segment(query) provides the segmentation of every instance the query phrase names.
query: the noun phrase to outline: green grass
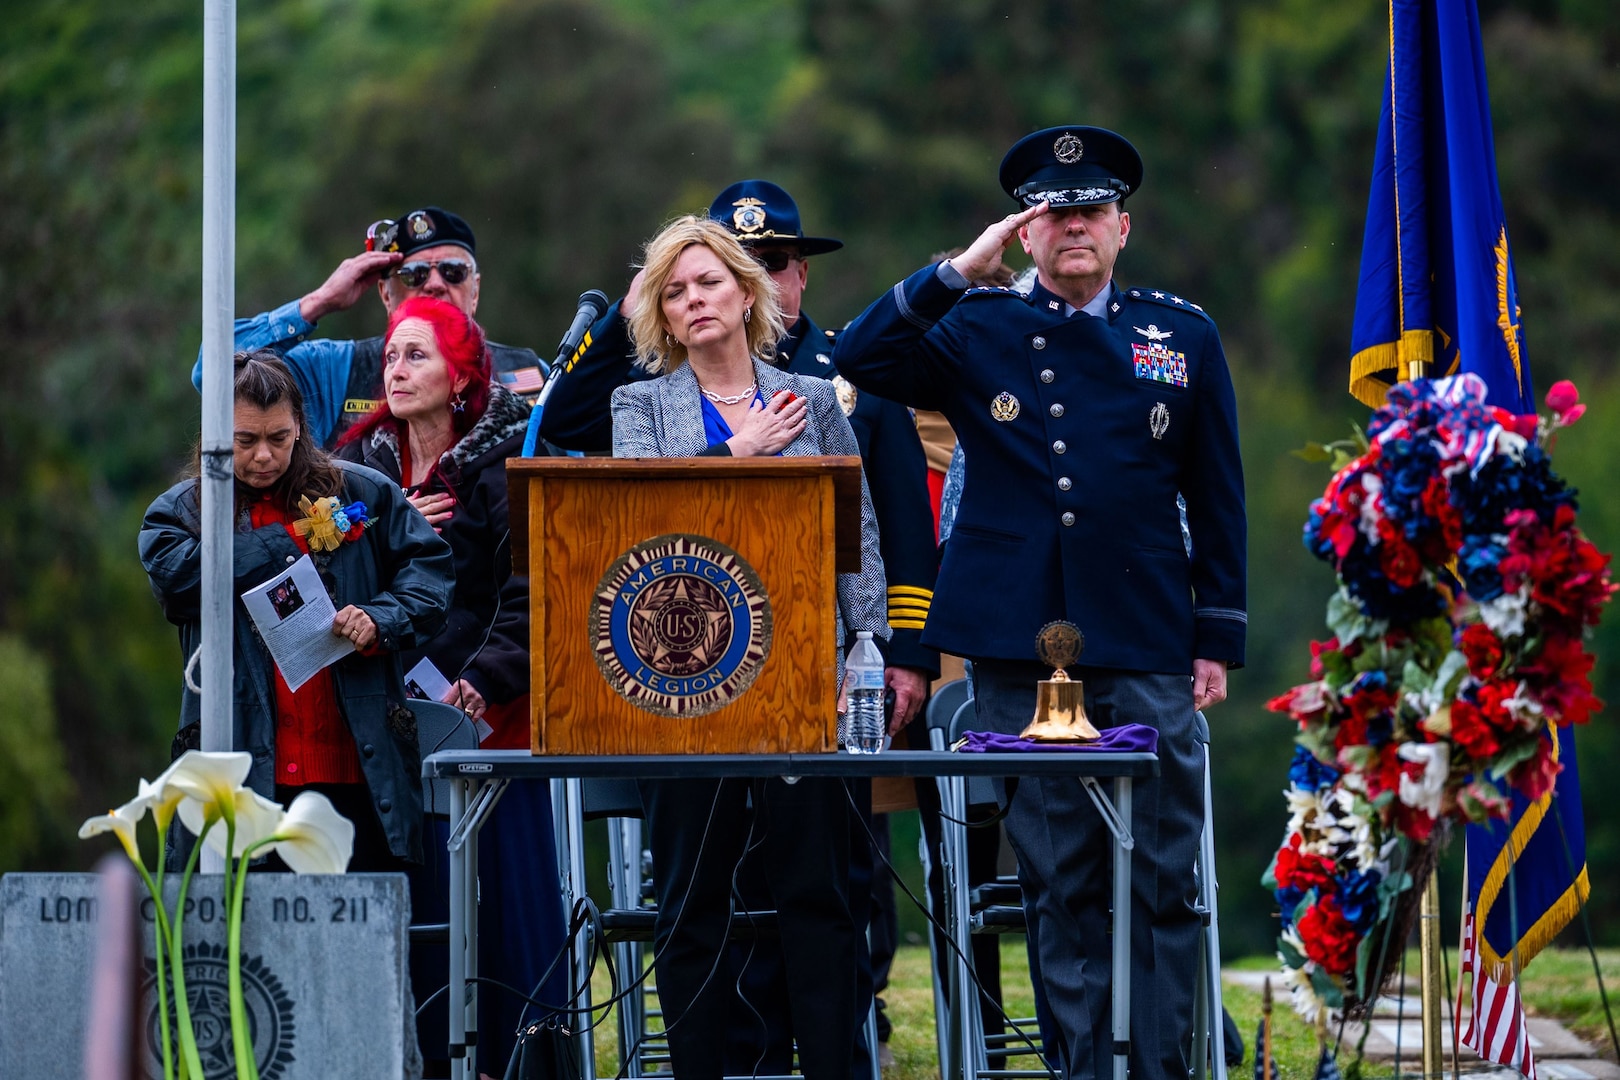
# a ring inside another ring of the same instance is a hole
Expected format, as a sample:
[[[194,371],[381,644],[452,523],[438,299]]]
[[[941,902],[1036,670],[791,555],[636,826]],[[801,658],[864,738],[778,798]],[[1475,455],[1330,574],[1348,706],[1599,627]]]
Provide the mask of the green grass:
[[[1530,1014],[1556,1018],[1613,1061],[1603,1005],[1588,953],[1578,950],[1549,950],[1537,958],[1525,975],[1521,990]],[[904,946],[897,955],[885,999],[894,1031],[890,1044],[897,1068],[885,1073],[885,1080],[938,1080],[929,956],[926,947]],[[1319,1053],[1316,1033],[1294,1014],[1280,994],[1273,1012],[1273,1048],[1282,1079],[1312,1077]],[[1007,1012],[1015,1017],[1032,1015],[1033,1007],[1022,937],[1003,941],[1002,963]],[[1225,1003],[1243,1033],[1247,1052],[1252,1055],[1254,1037],[1261,1014],[1260,993],[1228,983],[1224,991]],[[617,1068],[616,1037],[612,1018],[595,1030],[598,1075],[612,1075]],[[1620,949],[1598,950],[1603,981],[1614,1004],[1620,1005]],[[1274,957],[1247,957],[1228,965],[1233,969],[1258,971],[1277,970]],[[1366,1062],[1361,1075],[1366,1080],[1395,1077],[1392,1064]],[[1403,1073],[1407,1075],[1418,1063],[1419,1047],[1413,1046],[1409,1057],[1403,1053]],[[599,1000],[607,994],[606,974],[599,966],[595,991]],[[1407,957],[1408,973],[1417,972],[1418,955],[1414,949]],[[1246,1064],[1241,1075],[1252,1076],[1252,1065]],[[1451,986],[1455,988],[1454,954]]]

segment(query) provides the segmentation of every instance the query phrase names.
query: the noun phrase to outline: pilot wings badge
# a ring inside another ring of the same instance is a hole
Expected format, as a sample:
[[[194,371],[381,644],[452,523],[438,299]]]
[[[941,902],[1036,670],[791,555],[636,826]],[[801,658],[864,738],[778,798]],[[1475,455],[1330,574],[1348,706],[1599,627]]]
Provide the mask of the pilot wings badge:
[[[1159,342],[1167,340],[1173,335],[1173,331],[1159,329],[1156,324],[1150,323],[1147,328],[1133,327],[1135,332],[1144,336],[1153,342]]]

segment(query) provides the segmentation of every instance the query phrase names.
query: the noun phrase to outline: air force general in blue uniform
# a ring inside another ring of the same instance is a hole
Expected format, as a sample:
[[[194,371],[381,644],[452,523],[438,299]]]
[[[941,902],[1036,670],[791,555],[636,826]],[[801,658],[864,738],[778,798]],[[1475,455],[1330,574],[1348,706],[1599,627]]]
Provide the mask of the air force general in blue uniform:
[[[899,282],[842,333],[834,358],[839,371],[859,389],[946,414],[965,450],[966,482],[923,637],[925,644],[974,659],[980,725],[1016,735],[1033,716],[1037,682],[1051,673],[1034,659],[1037,631],[1050,620],[1067,619],[1086,636],[1080,667],[1091,717],[1100,727],[1140,721],[1160,730],[1161,777],[1136,788],[1131,1076],[1186,1080],[1199,930],[1193,871],[1201,822],[1201,753],[1196,743],[1194,711],[1224,698],[1227,667],[1242,665],[1245,639],[1245,510],[1233,388],[1215,325],[1197,304],[1169,291],[1115,285],[1113,265],[1131,230],[1121,202],[1141,184],[1142,161],[1126,139],[1098,128],[1070,127],[1039,131],[1016,144],[1002,163],[1001,184],[1021,209],[986,230],[963,254]],[[1014,788],[1008,820],[1051,1014],[1046,1047],[1071,1077],[1107,1077],[1111,1069],[1108,833],[1076,781],[1025,781]],[[1017,235],[1039,272],[1031,293],[967,288]],[[1191,547],[1184,545],[1177,495],[1183,497]]]

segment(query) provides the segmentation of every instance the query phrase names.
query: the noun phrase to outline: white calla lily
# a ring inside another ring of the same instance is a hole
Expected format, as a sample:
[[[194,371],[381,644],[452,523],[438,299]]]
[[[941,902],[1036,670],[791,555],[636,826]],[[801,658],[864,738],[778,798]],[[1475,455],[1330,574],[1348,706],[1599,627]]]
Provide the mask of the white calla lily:
[[[287,813],[280,804],[247,788],[240,788],[233,794],[232,809],[235,824],[233,850],[226,852],[228,829],[216,827],[209,832],[206,843],[211,850],[233,859],[242,856],[249,846],[263,842],[275,836]]]
[[[248,752],[217,752],[187,751],[159,778],[165,792],[178,791],[183,797],[178,805],[178,813],[186,828],[196,835],[201,835],[205,826],[212,821],[231,821],[236,809],[236,792],[241,790],[251,768],[252,758]]]
[[[130,859],[138,866],[142,865],[136,838],[136,826],[146,811],[146,805],[138,799],[101,815],[90,818],[83,823],[78,833],[80,840],[111,832],[116,835]]]
[[[355,825],[335,810],[327,797],[317,792],[306,791],[295,798],[276,831],[271,849],[277,852],[290,869],[297,873],[344,873],[352,855]]]

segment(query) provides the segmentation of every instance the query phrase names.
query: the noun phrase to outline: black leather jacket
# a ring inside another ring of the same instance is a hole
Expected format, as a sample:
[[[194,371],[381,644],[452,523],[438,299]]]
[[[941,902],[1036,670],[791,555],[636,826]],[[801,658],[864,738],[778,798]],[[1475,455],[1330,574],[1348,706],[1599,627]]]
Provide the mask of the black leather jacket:
[[[338,610],[353,603],[376,622],[383,651],[369,657],[354,652],[332,667],[338,702],[355,740],[374,805],[394,855],[420,861],[423,852],[420,760],[414,730],[393,706],[406,700],[399,653],[434,635],[443,626],[454,583],[450,548],[404,498],[397,485],[370,468],[343,462],[343,502],[363,501],[374,523],[362,536],[324,557],[323,575]],[[201,543],[199,495],[196,482],[189,479],[163,493],[148,507],[139,536],[140,557],[167,618],[178,626],[183,658],[189,658],[201,641],[200,614]],[[267,797],[274,797],[275,723],[274,664],[239,599],[235,611],[232,748],[253,754],[248,786]],[[285,528],[278,524],[255,529],[239,525],[233,546],[236,595],[270,578],[302,555]],[[183,686],[180,729],[200,720],[200,698]]]

